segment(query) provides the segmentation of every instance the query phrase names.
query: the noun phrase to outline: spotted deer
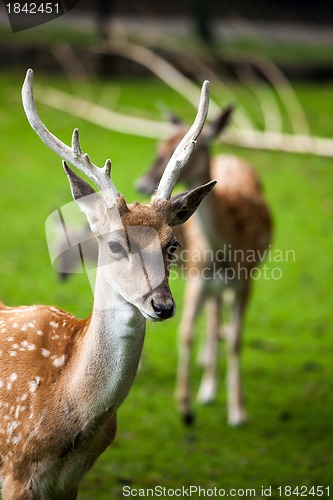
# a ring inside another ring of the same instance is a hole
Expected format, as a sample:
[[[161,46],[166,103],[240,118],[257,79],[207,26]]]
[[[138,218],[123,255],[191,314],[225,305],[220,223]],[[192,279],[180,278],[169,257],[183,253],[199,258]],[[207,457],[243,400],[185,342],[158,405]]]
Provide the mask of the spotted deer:
[[[208,105],[208,82],[204,82],[197,115],[190,130],[180,142],[149,204],[127,204],[123,196],[119,194],[110,177],[111,162],[107,160],[103,168],[97,167],[81,149],[78,132],[74,130],[71,148],[50,133],[38,116],[33,99],[33,72],[29,69],[22,90],[23,105],[30,124],[42,141],[65,160],[63,164],[74,198],[86,216],[98,243],[98,264],[96,274],[94,302],[91,316],[86,319],[79,319],[56,307],[38,306],[7,307],[0,303],[0,467],[2,479],[2,493],[5,500],[24,500],[39,499],[68,500],[76,498],[81,478],[116,436],[116,412],[128,394],[136,374],[145,335],[146,320],[160,321],[172,317],[176,310],[168,281],[170,256],[177,244],[172,227],[185,222],[215,185],[214,181],[179,195],[171,196],[179,172],[190,156],[205,119]],[[101,194],[69,168],[66,162],[70,162],[94,182]]]
[[[209,403],[215,399],[217,388],[218,337],[225,337],[227,345],[227,407],[229,424],[236,426],[245,422],[246,418],[243,398],[240,363],[241,340],[244,317],[250,294],[254,273],[270,243],[272,230],[270,211],[264,198],[260,182],[253,168],[240,158],[230,155],[221,155],[211,159],[210,144],[228,123],[233,107],[228,107],[212,122],[205,128],[199,139],[194,153],[178,178],[190,189],[198,183],[210,182],[212,178],[218,180],[217,185],[211,195],[200,207],[195,216],[182,227],[185,239],[187,276],[183,311],[179,331],[179,352],[176,394],[181,414],[186,424],[193,420],[190,386],[190,358],[196,318],[205,304],[207,321],[205,339],[200,359],[204,370],[198,394],[198,402]],[[136,186],[143,193],[151,193],[162,176],[165,166],[173,153],[180,138],[187,130],[180,120],[174,121],[174,128],[170,136],[158,146],[157,157],[149,172],[137,181]],[[223,302],[232,296],[230,307],[230,323],[224,327],[220,327]]]

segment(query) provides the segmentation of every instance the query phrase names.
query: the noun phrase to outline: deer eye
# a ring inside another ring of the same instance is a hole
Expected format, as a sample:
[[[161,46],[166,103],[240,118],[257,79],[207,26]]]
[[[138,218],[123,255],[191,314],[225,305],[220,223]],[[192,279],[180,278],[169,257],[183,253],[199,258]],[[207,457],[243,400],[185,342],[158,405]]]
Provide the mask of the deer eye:
[[[126,257],[127,255],[127,254],[124,248],[118,241],[114,240],[115,241],[110,241],[108,244],[110,252],[115,256],[121,256]]]

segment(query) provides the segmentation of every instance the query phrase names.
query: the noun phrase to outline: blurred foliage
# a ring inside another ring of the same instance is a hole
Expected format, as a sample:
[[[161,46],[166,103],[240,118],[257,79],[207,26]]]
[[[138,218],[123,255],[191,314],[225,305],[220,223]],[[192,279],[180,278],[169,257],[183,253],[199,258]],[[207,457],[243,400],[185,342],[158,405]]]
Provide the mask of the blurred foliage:
[[[302,36],[301,41],[297,42],[297,35],[292,43],[286,39],[268,38],[269,26],[263,39],[255,30],[249,29],[246,23],[243,30],[241,25],[235,24],[228,36],[216,35],[211,42],[210,49],[217,59],[223,61],[224,56],[235,50],[242,51],[243,55],[257,53],[262,53],[277,64],[288,65],[292,63],[299,65],[332,65],[333,42],[328,40],[316,40],[315,34],[309,31],[307,40]],[[78,23],[71,25],[51,22],[28,30],[12,33],[9,26],[0,25],[0,44],[12,51],[20,49],[22,53],[29,53],[30,57],[34,57],[34,49],[50,49],[61,41],[79,49],[83,61],[85,52],[92,48],[98,41],[98,27],[93,24],[82,24]],[[163,37],[176,45],[190,50],[198,46],[207,51],[207,46],[198,39],[195,32],[191,34],[184,32],[171,33],[167,36],[156,29],[156,33],[150,28],[150,38],[158,40],[163,48]],[[124,32],[131,38],[131,31],[127,32],[124,24]],[[117,36],[117,30],[109,32],[113,36]],[[16,62],[20,62],[18,54]],[[205,34],[206,39],[211,35]],[[205,26],[199,29],[206,30]],[[13,61],[8,61],[11,66]],[[5,58],[5,52],[2,57]],[[140,33],[136,32],[136,36]]]

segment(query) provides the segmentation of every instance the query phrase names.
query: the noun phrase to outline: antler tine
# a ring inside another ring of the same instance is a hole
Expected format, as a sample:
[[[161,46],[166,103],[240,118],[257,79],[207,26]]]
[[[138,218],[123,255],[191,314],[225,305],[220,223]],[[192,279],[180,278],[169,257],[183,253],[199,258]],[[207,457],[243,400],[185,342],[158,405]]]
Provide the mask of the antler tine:
[[[72,138],[72,147],[73,153],[75,158],[81,156],[82,154],[82,150],[80,144],[79,135],[79,131],[76,127],[73,131]]]
[[[98,167],[91,162],[88,154],[84,154],[80,146],[79,133],[78,129],[74,129],[72,137],[72,147],[68,146],[51,133],[42,122],[39,117],[35,106],[33,94],[33,73],[32,69],[28,69],[22,89],[22,99],[23,105],[28,121],[33,129],[44,143],[53,151],[65,160],[73,165],[79,170],[89,177],[101,191],[107,203],[113,200],[118,196],[118,192],[110,177],[111,165],[110,160],[107,160],[103,168]]]
[[[196,143],[196,141],[204,125],[208,111],[209,103],[209,83],[206,79],[202,86],[198,110],[194,123],[176,148],[166,167],[162,177],[153,198],[165,199],[169,199],[182,169],[188,161]]]

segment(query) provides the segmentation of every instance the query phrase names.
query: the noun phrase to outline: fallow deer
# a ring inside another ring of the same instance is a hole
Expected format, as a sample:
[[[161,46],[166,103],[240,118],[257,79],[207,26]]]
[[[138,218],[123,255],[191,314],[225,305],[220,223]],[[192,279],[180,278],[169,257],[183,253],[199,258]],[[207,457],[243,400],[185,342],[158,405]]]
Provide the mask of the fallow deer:
[[[225,336],[227,344],[227,395],[228,421],[230,425],[240,425],[246,421],[242,390],[240,362],[241,334],[252,283],[252,277],[270,243],[272,230],[271,215],[263,194],[260,182],[256,173],[244,160],[232,155],[221,155],[211,159],[210,144],[227,124],[233,111],[230,106],[205,128],[199,139],[194,153],[179,177],[179,181],[184,182],[189,189],[198,183],[209,182],[213,177],[219,182],[211,195],[200,207],[195,216],[182,227],[186,244],[187,266],[184,308],[179,330],[179,353],[176,395],[182,416],[186,423],[191,423],[193,419],[189,378],[190,368],[190,355],[196,319],[203,305],[206,304],[207,318],[205,341],[201,359],[204,371],[198,394],[198,402],[209,403],[215,399],[217,387],[217,361],[219,336]],[[178,120],[174,124],[174,130],[166,140],[159,144],[157,158],[148,173],[136,182],[136,187],[143,193],[151,193],[161,177],[165,166],[173,153],[180,138],[188,129]],[[222,328],[220,326],[223,294],[228,288],[232,293],[232,297],[229,326]]]
[[[31,125],[43,142],[65,160],[63,164],[71,187],[72,195],[85,215],[98,242],[98,259],[93,310],[89,319],[79,319],[56,307],[40,306],[8,307],[0,303],[0,467],[2,479],[2,493],[5,500],[52,499],[76,499],[81,478],[116,436],[116,411],[127,395],[135,378],[143,344],[147,319],[157,321],[169,318],[175,314],[175,304],[168,284],[169,259],[176,246],[172,226],[181,224],[191,216],[202,200],[213,188],[215,181],[177,196],[171,196],[179,171],[188,160],[205,120],[208,104],[208,82],[204,83],[197,116],[191,129],[179,144],[149,205],[127,204],[123,196],[119,194],[110,177],[111,162],[107,160],[103,168],[96,167],[80,147],[78,131],[74,130],[71,148],[49,132],[38,116],[33,99],[33,72],[28,70],[22,91],[24,109]],[[101,191],[102,196],[70,169],[65,161],[69,162],[90,178]]]

